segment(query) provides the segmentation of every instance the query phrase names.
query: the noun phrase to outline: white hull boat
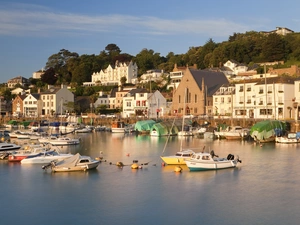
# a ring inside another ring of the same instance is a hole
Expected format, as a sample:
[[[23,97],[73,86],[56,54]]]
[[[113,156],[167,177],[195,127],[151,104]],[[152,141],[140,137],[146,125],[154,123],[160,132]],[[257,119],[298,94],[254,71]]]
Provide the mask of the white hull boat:
[[[80,171],[84,171],[93,169],[97,168],[100,163],[100,161],[90,158],[92,157],[86,156],[82,156],[78,153],[73,156],[63,160],[59,162],[52,162],[48,165],[44,166],[43,169],[48,169],[46,168],[51,167],[52,172],[67,172]]]
[[[189,159],[185,161],[187,166],[188,167],[190,171],[195,171],[212,170],[216,170],[236,167],[239,162],[242,162],[240,161],[238,156],[235,160],[233,155],[229,154],[226,158],[220,158],[211,151],[211,153],[203,152],[196,153]]]
[[[296,132],[298,133],[290,133],[286,136],[279,136],[281,137],[276,136],[275,138],[275,142],[278,143],[291,144],[296,143],[300,143],[300,132]]]
[[[60,161],[62,160],[70,157],[74,155],[72,154],[61,154],[56,151],[52,150],[54,151],[51,151],[43,152],[35,156],[29,156],[26,158],[21,160],[21,164],[48,164],[53,161]]]
[[[58,137],[58,138],[50,140],[49,143],[50,144],[54,146],[59,146],[72,145],[76,145],[80,143],[80,139],[76,138],[64,137]]]

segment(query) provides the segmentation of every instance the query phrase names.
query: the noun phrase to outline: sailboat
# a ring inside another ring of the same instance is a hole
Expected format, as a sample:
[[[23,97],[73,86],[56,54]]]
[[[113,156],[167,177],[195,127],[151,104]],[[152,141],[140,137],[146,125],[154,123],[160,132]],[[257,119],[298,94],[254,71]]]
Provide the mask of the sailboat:
[[[180,152],[179,150],[175,155],[165,156],[161,156],[161,158],[163,161],[165,163],[169,165],[184,165],[186,164],[185,161],[186,160],[190,159],[195,152],[193,150],[189,149],[184,149],[182,148],[183,138],[181,138]],[[184,109],[182,124],[182,131],[183,133],[184,126],[185,108],[186,94],[186,90],[185,88],[184,105],[183,109]],[[168,140],[168,138],[166,143],[167,145]],[[174,120],[175,122],[175,117]],[[174,122],[173,123],[174,125]],[[169,139],[169,136],[168,137]],[[166,145],[165,146],[166,148]],[[165,148],[164,149],[165,151]]]

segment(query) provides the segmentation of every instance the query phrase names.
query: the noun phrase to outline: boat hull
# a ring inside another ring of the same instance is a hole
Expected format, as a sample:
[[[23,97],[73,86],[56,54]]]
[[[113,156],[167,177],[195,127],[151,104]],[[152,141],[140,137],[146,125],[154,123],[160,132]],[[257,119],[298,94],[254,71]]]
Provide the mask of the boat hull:
[[[169,165],[184,165],[187,163],[184,161],[190,159],[190,157],[179,157],[173,156],[175,157],[168,156],[164,156],[166,157],[162,157],[160,158],[164,161],[163,162]]]
[[[198,171],[213,170],[217,170],[231,168],[235,168],[237,164],[237,162],[233,160],[230,161],[222,162],[209,163],[199,162],[190,161],[186,161],[186,164],[190,171]]]
[[[98,161],[95,162],[83,165],[79,165],[72,167],[61,167],[63,166],[56,167],[58,166],[52,167],[52,171],[55,172],[69,172],[84,171],[88,170],[95,169],[97,168],[100,162]]]

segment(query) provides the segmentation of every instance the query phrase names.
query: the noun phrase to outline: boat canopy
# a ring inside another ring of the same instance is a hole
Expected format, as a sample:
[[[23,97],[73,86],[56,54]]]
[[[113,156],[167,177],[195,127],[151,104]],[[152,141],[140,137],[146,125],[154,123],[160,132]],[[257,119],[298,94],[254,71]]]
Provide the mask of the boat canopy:
[[[62,160],[56,163],[56,166],[59,167],[72,167],[76,166],[79,161],[81,157],[82,156],[78,153],[76,154],[75,155]]]
[[[180,130],[181,132],[182,128],[182,121],[180,120],[176,120],[173,126],[173,121],[162,121],[164,122],[157,123],[152,126],[151,131],[154,130],[156,130],[158,134],[158,136],[169,135],[177,135]]]
[[[140,120],[142,121],[137,121],[135,124],[134,130],[141,132],[146,131],[150,131],[153,125],[157,123],[153,120]]]
[[[267,139],[273,136],[281,136],[285,133],[286,129],[287,126],[285,122],[277,120],[264,120],[266,121],[262,121],[255,124],[251,127],[250,132],[251,137],[256,138],[259,140]]]

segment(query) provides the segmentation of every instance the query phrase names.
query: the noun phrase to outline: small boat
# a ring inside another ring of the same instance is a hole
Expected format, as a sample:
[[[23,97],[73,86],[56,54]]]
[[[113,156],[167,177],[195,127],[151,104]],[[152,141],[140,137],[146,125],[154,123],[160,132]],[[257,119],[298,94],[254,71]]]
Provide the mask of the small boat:
[[[11,162],[19,162],[24,159],[30,156],[32,157],[36,156],[42,152],[46,152],[49,151],[49,148],[43,147],[39,145],[30,145],[26,146],[22,149],[11,152],[8,157],[8,161]]]
[[[114,133],[125,133],[126,131],[126,126],[124,122],[122,121],[114,121],[112,124],[111,128],[111,132]]]
[[[76,128],[75,133],[88,133],[92,132],[92,129],[88,127],[85,127],[77,129]]]
[[[16,144],[11,143],[7,143],[3,142],[5,143],[0,143],[0,152],[8,151],[12,151],[17,150],[21,148],[21,146]]]
[[[21,160],[21,164],[48,164],[53,161],[60,161],[66,158],[73,156],[73,154],[62,154],[60,153],[56,150],[52,150],[50,151],[42,152],[37,155],[33,156],[29,156],[26,158]]]
[[[276,136],[275,138],[275,142],[278,143],[291,144],[296,143],[300,143],[300,132],[296,132],[298,133],[289,133],[285,136]]]
[[[225,138],[229,140],[242,140],[246,138],[250,135],[250,129],[241,127],[242,126],[228,126],[225,130],[221,131],[215,131],[215,136],[216,134],[217,138],[222,139],[220,138]]]
[[[206,152],[202,152],[196,153],[189,159],[188,158],[185,162],[190,171],[195,171],[212,170],[216,170],[236,167],[239,162],[241,163],[242,162],[240,161],[238,155],[236,159],[234,159],[234,155],[230,154],[225,158],[220,158],[216,155],[215,155],[213,149],[210,153]]]
[[[165,163],[169,165],[184,165],[186,160],[190,159],[195,152],[194,151],[190,149],[186,149],[186,150],[179,151],[174,155],[165,156],[161,156],[161,158],[163,161]]]
[[[50,144],[54,146],[59,146],[72,145],[76,145],[80,143],[80,139],[76,138],[64,137],[58,137],[56,138],[55,138],[49,141],[49,145]]]
[[[42,167],[43,169],[47,169],[50,165],[52,172],[65,172],[80,171],[84,171],[97,168],[101,161],[90,158],[92,157],[87,156],[83,156],[78,153],[73,156],[58,162],[51,162],[51,163],[47,165]]]

